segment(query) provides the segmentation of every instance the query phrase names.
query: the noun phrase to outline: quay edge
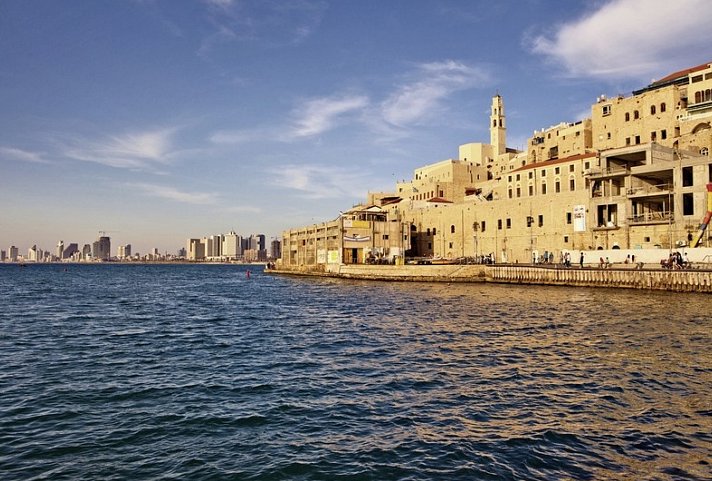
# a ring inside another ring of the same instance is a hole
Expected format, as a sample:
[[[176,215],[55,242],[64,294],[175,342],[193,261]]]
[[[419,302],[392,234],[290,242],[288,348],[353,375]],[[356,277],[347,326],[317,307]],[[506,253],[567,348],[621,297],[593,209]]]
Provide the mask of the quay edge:
[[[712,293],[712,270],[702,269],[677,270],[661,269],[637,269],[633,267],[623,267],[599,268],[594,267],[572,268],[510,264],[480,265],[350,265],[328,264],[316,267],[308,266],[280,267],[264,271],[271,274],[327,277],[376,281],[429,282],[484,282],[508,284],[547,285],[641,289],[680,292]]]

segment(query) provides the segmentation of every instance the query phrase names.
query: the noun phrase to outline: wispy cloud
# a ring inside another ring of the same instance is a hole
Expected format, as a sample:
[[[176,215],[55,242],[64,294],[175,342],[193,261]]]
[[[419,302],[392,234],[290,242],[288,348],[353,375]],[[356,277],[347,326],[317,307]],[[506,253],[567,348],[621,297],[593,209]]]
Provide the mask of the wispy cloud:
[[[278,129],[267,127],[257,127],[248,129],[221,130],[214,133],[208,138],[212,143],[219,144],[243,144],[255,142],[259,142],[278,139],[280,135],[283,135],[283,129]]]
[[[291,133],[293,137],[307,137],[321,134],[336,127],[343,118],[350,113],[361,110],[368,105],[369,101],[367,97],[362,95],[346,95],[342,96],[336,96],[313,99],[306,101],[295,109],[296,119]]]
[[[336,166],[306,165],[289,164],[280,166],[271,172],[273,185],[283,188],[299,191],[305,198],[314,199],[339,198],[347,197],[360,198],[364,196],[367,191],[370,179],[369,177],[356,169]]]
[[[43,157],[43,154],[12,147],[0,147],[0,159],[5,159],[25,162],[45,164],[51,163]]]
[[[169,186],[146,183],[128,183],[126,186],[149,196],[183,203],[201,205],[209,205],[217,203],[218,197],[215,193],[185,192]]]
[[[154,170],[158,167],[170,163],[171,156],[175,153],[172,138],[177,129],[173,128],[163,129],[119,135],[107,136],[97,140],[73,139],[65,149],[64,156],[78,160],[97,163],[113,167],[137,170]]]
[[[490,76],[486,69],[467,65],[453,60],[421,64],[413,75],[382,103],[381,108],[383,118],[392,125],[403,126],[416,123],[428,117],[440,107],[441,101],[455,92],[472,88],[479,85],[483,86],[490,84]]]
[[[541,35],[529,40],[533,51],[562,66],[566,74],[573,77],[595,76],[613,78],[639,78],[643,76],[663,74],[671,68],[670,59],[677,59],[675,65],[692,65],[711,59],[699,57],[701,49],[704,55],[710,55],[708,46],[712,44],[712,10],[707,0],[613,0],[605,3],[599,8],[572,22],[561,25],[549,36]]]
[[[279,0],[203,0],[208,7],[210,20],[216,31],[204,39],[198,52],[200,56],[205,56],[220,44],[235,41],[256,41],[267,47],[272,47],[299,44],[312,34],[320,25],[328,4],[321,0],[294,0],[287,2]]]

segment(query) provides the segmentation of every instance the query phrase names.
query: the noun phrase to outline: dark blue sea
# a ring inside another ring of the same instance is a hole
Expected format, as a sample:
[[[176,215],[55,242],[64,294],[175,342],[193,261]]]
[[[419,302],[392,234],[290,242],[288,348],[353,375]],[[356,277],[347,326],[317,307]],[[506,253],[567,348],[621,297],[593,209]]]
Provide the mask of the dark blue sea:
[[[711,480],[712,475],[712,296],[623,290],[469,284],[384,283],[264,275],[258,266],[202,265],[0,265],[0,480]]]

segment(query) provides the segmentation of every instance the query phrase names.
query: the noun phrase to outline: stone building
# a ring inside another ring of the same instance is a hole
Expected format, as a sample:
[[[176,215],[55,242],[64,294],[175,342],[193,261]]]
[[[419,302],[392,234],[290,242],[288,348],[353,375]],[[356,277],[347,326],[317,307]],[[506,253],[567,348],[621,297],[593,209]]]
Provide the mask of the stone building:
[[[551,259],[558,261],[565,252],[619,249],[670,249],[689,245],[697,236],[708,209],[707,183],[712,183],[712,161],[708,155],[712,144],[712,64],[708,63],[669,75],[626,97],[598,97],[591,108],[591,117],[572,123],[565,122],[533,133],[524,152],[507,148],[504,102],[500,94],[493,97],[490,115],[490,143],[469,143],[459,146],[459,157],[416,168],[411,180],[397,183],[393,193],[369,193],[366,208],[375,214],[364,234],[387,235],[388,243],[373,235],[362,250],[353,244],[351,227],[341,224],[343,217],[329,223],[284,232],[283,264],[309,265],[324,262],[359,263],[368,261],[368,252],[449,259],[488,256],[498,262],[538,262]],[[711,246],[709,232],[702,236],[701,245]],[[348,214],[363,215],[365,210]]]

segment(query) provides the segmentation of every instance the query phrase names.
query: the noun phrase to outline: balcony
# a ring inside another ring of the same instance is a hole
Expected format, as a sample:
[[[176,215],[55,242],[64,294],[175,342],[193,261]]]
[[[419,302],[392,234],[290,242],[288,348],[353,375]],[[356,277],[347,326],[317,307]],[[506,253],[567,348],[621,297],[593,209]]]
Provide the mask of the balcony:
[[[629,198],[638,198],[642,197],[653,196],[668,195],[672,193],[673,188],[672,184],[664,183],[665,184],[649,185],[645,185],[633,187],[627,189],[626,193]]]
[[[620,166],[614,166],[612,167],[603,168],[597,169],[591,169],[587,172],[588,176],[592,179],[599,180],[614,177],[620,177],[625,176],[630,174],[630,170],[628,168]]]
[[[650,212],[633,216],[628,218],[629,225],[640,225],[663,224],[668,223],[674,220],[674,212],[666,211],[662,211],[660,212]]]

